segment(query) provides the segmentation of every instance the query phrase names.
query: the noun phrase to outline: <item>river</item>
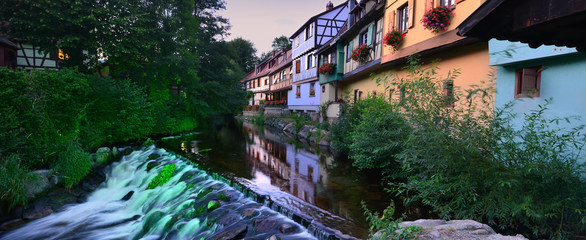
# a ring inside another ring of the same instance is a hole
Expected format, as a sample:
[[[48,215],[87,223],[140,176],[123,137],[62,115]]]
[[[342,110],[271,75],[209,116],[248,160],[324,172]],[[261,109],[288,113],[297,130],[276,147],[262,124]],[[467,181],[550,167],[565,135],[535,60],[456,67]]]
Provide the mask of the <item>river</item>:
[[[107,179],[82,202],[68,205],[48,216],[31,222],[9,232],[0,233],[0,239],[144,239],[330,239],[334,236],[341,239],[362,239],[368,237],[368,226],[363,215],[362,202],[371,210],[382,211],[391,201],[380,182],[381,175],[374,172],[358,172],[347,157],[334,154],[327,148],[308,145],[274,131],[230,118],[216,118],[199,132],[175,137],[166,137],[149,147],[134,147],[132,152],[103,169]],[[168,182],[156,187],[149,186],[158,173],[172,164],[175,169],[173,176]],[[397,215],[406,214],[408,220],[425,217],[423,211],[416,207],[406,209],[401,206],[401,201],[395,201]]]

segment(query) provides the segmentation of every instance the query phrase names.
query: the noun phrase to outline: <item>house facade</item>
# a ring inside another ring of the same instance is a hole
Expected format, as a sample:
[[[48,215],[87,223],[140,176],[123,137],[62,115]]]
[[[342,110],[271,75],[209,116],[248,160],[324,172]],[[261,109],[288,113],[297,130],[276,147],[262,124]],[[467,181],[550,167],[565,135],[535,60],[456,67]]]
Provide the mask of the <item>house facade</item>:
[[[473,88],[485,82],[489,85],[494,71],[489,65],[488,42],[476,39],[464,37],[457,35],[457,26],[463,21],[481,5],[482,1],[448,0],[427,0],[423,1],[407,0],[399,0],[395,1],[386,1],[383,31],[383,36],[394,30],[397,30],[405,35],[397,49],[387,45],[383,45],[381,60],[382,68],[374,78],[389,80],[388,76],[407,77],[407,73],[403,68],[409,55],[417,55],[422,61],[423,67],[427,67],[434,60],[439,60],[437,72],[437,76],[445,81],[444,87],[451,90],[444,91],[448,96],[456,91],[462,91]],[[364,93],[371,93],[376,92],[390,98],[400,98],[403,93],[392,88],[387,89],[383,86],[388,83],[377,85],[375,81],[362,81],[349,87]],[[429,28],[424,21],[425,14],[439,7],[445,7],[451,10],[452,15],[443,27],[434,30]],[[459,72],[455,78],[449,74],[455,71]],[[485,106],[489,111],[493,106]]]
[[[254,72],[247,84],[247,89],[253,93],[253,95],[250,106],[258,105],[262,105],[267,98],[267,95],[270,89],[270,85],[269,78],[270,68],[269,61],[267,60],[255,66]]]
[[[346,20],[348,12],[347,2],[334,7],[330,2],[327,6],[325,11],[311,18],[290,37],[292,44],[292,65],[293,69],[292,80],[292,88],[288,93],[288,107],[291,111],[295,112],[315,114],[319,113],[320,97],[320,88],[319,90],[317,59],[316,50],[336,36],[343,26]]]
[[[488,40],[492,38],[489,42],[490,64],[497,67],[495,107],[500,108],[514,101],[513,106],[508,110],[517,116],[513,120],[514,127],[521,128],[524,115],[547,105],[548,109],[544,114],[546,118],[571,118],[570,122],[560,121],[559,123],[568,127],[578,126],[586,123],[585,119],[577,119],[573,117],[586,115],[586,108],[581,104],[585,98],[582,92],[586,87],[586,82],[582,81],[586,64],[586,40],[580,32],[584,32],[582,24],[586,18],[586,2],[571,0],[563,3],[553,0],[529,0],[523,1],[494,0],[485,2],[458,27],[460,35]]]
[[[58,53],[45,53],[39,49],[39,48],[25,42],[15,41],[0,37],[0,66],[7,67],[13,69],[25,70],[38,69],[59,69],[58,61],[65,59],[66,55],[60,52]]]
[[[501,109],[510,103],[515,102],[509,109],[514,114],[513,127],[522,128],[524,120],[524,114],[528,114],[538,109],[542,106],[547,106],[548,110],[543,113],[546,118],[567,118],[571,119],[570,123],[561,120],[560,124],[575,127],[586,123],[586,119],[574,118],[578,116],[586,116],[586,105],[580,104],[586,101],[586,97],[582,92],[586,87],[583,75],[586,68],[586,54],[579,52],[574,48],[551,46],[541,46],[535,49],[524,43],[498,40],[494,39],[489,42],[489,47],[491,55],[490,64],[497,67],[496,85],[495,108]]]
[[[269,60],[270,67],[269,82],[270,80],[269,94],[267,97],[268,101],[284,101],[283,104],[279,103],[279,105],[287,105],[288,95],[288,91],[292,89],[292,80],[293,76],[292,63],[292,49],[283,49],[274,53],[274,54]]]
[[[367,0],[362,0],[350,11],[348,31],[341,36],[339,42],[343,45],[344,55],[343,63],[344,67],[344,73],[343,78],[338,84],[338,92],[343,94],[345,99],[355,102],[365,97],[370,94],[377,94],[376,90],[369,91],[364,88],[360,89],[360,85],[377,85],[370,76],[370,72],[375,72],[381,69],[381,65],[383,26],[384,23],[383,18],[385,1]],[[354,50],[361,46],[367,48],[368,53],[366,58],[355,60],[351,58]]]

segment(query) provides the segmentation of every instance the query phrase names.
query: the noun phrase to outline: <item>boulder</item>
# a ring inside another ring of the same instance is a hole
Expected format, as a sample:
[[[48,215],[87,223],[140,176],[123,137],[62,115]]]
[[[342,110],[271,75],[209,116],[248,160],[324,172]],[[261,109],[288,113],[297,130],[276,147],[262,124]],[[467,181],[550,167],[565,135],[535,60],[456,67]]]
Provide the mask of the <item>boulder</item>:
[[[472,240],[524,240],[528,239],[519,234],[515,236],[504,236],[495,232],[490,226],[471,220],[454,220],[450,221],[426,219],[419,219],[421,220],[403,222],[399,224],[401,227],[418,226],[422,228],[422,232],[418,236],[419,239],[435,240],[447,240],[451,239]]]
[[[290,123],[286,125],[283,129],[284,132],[289,134],[294,135],[296,134],[295,128],[295,124],[294,123]]]
[[[31,199],[55,185],[50,180],[52,176],[52,170],[38,170],[30,173],[31,177],[25,183],[25,194],[27,199]]]
[[[112,157],[112,151],[107,147],[100,147],[96,152],[96,159],[95,159],[97,164],[103,164],[108,162]]]

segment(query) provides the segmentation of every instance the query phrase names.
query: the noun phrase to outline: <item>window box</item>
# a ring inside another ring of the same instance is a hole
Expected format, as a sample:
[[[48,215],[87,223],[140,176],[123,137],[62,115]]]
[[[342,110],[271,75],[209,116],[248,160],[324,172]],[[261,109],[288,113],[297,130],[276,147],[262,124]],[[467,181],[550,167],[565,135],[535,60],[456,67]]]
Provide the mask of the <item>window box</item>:
[[[431,30],[432,32],[437,33],[442,30],[447,30],[451,20],[451,18],[454,14],[451,7],[442,6],[436,7],[426,12],[421,20],[425,29]]]

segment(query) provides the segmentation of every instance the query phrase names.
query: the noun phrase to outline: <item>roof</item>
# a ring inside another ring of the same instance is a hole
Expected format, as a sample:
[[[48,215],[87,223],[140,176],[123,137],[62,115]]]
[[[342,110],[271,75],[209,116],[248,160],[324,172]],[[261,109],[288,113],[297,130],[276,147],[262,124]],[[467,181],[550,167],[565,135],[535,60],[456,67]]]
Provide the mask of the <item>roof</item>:
[[[321,16],[328,13],[338,9],[345,6],[348,2],[349,1],[346,1],[342,3],[329,10],[327,10],[316,15],[312,17],[307,21],[292,35],[291,35],[290,39],[292,39],[299,34],[311,23]]]
[[[541,45],[552,45],[572,47],[576,47],[578,51],[586,52],[586,30],[583,25],[586,20],[586,0],[525,0],[521,1],[511,0],[487,0],[458,26],[458,35],[478,38],[482,40],[487,40],[494,38],[501,40],[518,41],[529,44],[530,47],[535,48]]]
[[[14,49],[18,49],[18,46],[16,44],[9,40],[5,38],[0,37],[0,45],[3,45]]]
[[[351,26],[344,33],[339,36],[339,39],[344,39],[349,36],[355,36],[355,34],[358,34],[362,27],[366,26],[367,25],[372,21],[376,19],[376,17],[379,17],[384,15],[385,4],[384,2],[380,2],[374,6],[373,10],[372,10],[367,13],[355,23]]]
[[[287,49],[286,51],[282,50],[278,53],[271,59],[277,58],[285,54],[286,57],[284,61],[279,62],[276,66],[273,66],[270,68],[271,70],[269,74],[274,74],[272,73],[278,72],[282,69],[292,64],[292,49]]]
[[[246,74],[242,80],[239,81],[243,83],[250,80],[251,80],[251,78],[254,74],[255,70],[253,68],[253,70]]]

